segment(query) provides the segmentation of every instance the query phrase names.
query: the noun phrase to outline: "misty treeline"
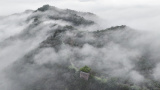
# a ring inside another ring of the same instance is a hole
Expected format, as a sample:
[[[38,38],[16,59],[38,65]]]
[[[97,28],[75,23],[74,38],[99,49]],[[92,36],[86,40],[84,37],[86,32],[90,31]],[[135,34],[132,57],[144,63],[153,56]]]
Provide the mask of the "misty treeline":
[[[0,32],[0,34],[5,34],[9,36],[3,36],[3,39],[0,39],[0,50],[1,48],[0,57],[1,60],[5,61],[5,65],[0,66],[2,67],[0,78],[1,78],[0,85],[0,89],[5,90],[160,90],[160,81],[159,83],[160,76],[159,69],[160,71],[160,65],[159,56],[160,52],[159,47],[159,36],[157,33],[147,32],[135,30],[125,25],[119,26],[114,26],[110,28],[104,29],[99,27],[98,18],[95,14],[89,13],[79,12],[67,9],[65,10],[60,9],[48,5],[44,5],[44,6],[34,11],[27,11],[20,14],[12,15],[1,20],[0,23],[1,23],[0,28],[7,30],[12,29],[18,30],[14,32],[16,33]],[[88,81],[80,78],[80,73],[79,69],[86,65],[91,68],[91,75]],[[6,25],[7,21],[12,21],[9,26],[13,25],[13,27],[2,27],[2,24]],[[17,17],[21,17],[20,19],[16,21]],[[19,30],[16,29],[20,26]]]

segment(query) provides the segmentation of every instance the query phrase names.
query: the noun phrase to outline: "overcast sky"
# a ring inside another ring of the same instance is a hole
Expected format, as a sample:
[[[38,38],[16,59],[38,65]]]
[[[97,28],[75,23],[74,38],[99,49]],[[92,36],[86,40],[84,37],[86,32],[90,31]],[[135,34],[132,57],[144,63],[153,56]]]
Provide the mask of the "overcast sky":
[[[0,0],[0,7],[1,5],[0,11],[0,15],[9,15],[9,14],[22,12],[27,9],[36,9],[39,7],[40,7],[45,4],[49,4],[56,7],[64,9],[67,8],[80,11],[92,12],[96,14],[102,18],[106,19],[108,21],[107,23],[111,25],[118,25],[125,24],[131,27],[143,30],[159,30],[160,28],[160,1],[158,0]]]

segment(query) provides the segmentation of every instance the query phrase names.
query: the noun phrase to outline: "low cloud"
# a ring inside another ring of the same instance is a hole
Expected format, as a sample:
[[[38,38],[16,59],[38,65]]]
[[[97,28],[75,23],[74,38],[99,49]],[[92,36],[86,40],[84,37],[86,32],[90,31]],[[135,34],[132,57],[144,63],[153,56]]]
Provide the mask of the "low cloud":
[[[72,73],[68,73],[68,67],[73,64],[79,69],[85,65],[87,65],[92,68],[92,70],[101,75],[106,79],[114,77],[119,78],[123,78],[124,80],[128,80],[134,84],[139,84],[144,83],[149,79],[147,78],[159,79],[159,61],[160,55],[159,44],[159,32],[147,31],[141,31],[132,29],[129,27],[124,28],[126,29],[112,31],[108,30],[107,32],[97,32],[98,34],[92,32],[98,29],[104,29],[105,27],[109,27],[109,24],[103,22],[99,22],[95,24],[90,24],[89,20],[99,21],[99,20],[85,17],[84,19],[79,18],[83,15],[78,16],[70,21],[65,18],[73,18],[69,15],[76,15],[69,13],[63,12],[63,10],[54,8],[55,9],[51,11],[41,12],[38,11],[34,13],[33,12],[21,14],[12,15],[1,19],[0,24],[1,29],[0,34],[2,35],[0,47],[1,51],[0,53],[1,67],[1,76],[2,80],[0,83],[0,89],[7,90],[22,90],[38,88],[47,88],[47,90],[51,88],[59,88],[63,85],[68,85],[67,81],[72,81]],[[110,23],[110,25],[114,25],[121,24],[121,20],[126,18],[123,24],[127,23],[130,20],[143,17],[147,11],[142,12],[136,8],[132,8],[133,12],[127,16],[126,13],[131,11],[125,7],[119,10],[117,9],[111,9],[110,12],[107,12],[112,22],[112,20],[116,23]],[[70,25],[74,27],[73,29],[65,32],[60,31],[66,26]],[[86,21],[88,25],[81,23],[75,24],[74,20],[77,18],[83,20],[86,24]],[[135,14],[137,10],[142,16],[136,16]],[[152,20],[152,15],[147,15],[146,17],[150,18],[148,21]],[[113,15],[122,15],[122,19],[121,18]],[[38,45],[45,44],[43,48]],[[59,36],[56,37],[58,31],[60,32]],[[107,25],[103,27],[97,24]],[[10,30],[14,30],[14,32],[10,32]],[[50,42],[54,47],[50,46]],[[156,13],[155,12],[156,16],[160,13]],[[132,19],[129,18],[133,15]],[[55,39],[58,40],[54,42]],[[77,15],[81,12],[77,13]],[[132,23],[128,23],[129,25]],[[35,85],[36,87],[32,86]]]

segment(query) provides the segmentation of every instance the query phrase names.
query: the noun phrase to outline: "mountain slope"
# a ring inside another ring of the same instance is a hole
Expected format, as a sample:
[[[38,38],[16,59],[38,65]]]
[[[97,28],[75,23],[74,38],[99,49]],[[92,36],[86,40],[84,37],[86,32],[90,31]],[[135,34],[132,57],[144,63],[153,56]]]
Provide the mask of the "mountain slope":
[[[16,27],[20,26],[24,27],[15,34],[9,35],[2,40],[0,44],[0,48],[2,51],[0,54],[0,59],[10,61],[10,63],[6,63],[6,67],[5,67],[2,75],[3,81],[0,82],[2,86],[0,88],[4,90],[83,90],[81,89],[88,90],[158,90],[160,85],[158,80],[155,80],[155,75],[158,75],[155,71],[159,62],[158,60],[159,56],[155,54],[160,52],[155,52],[158,47],[157,42],[151,42],[156,46],[151,46],[150,43],[141,43],[147,40],[152,38],[149,37],[147,38],[143,36],[144,34],[128,27],[124,25],[103,29],[99,27],[99,23],[96,22],[98,18],[97,16],[91,13],[79,12],[72,10],[67,9],[65,10],[54,7],[49,5],[45,5],[34,11],[29,11],[9,17],[17,17],[22,16],[24,20],[20,20],[21,23],[17,23]],[[86,81],[79,77],[79,69],[85,65],[89,66],[92,70],[91,75],[88,81]],[[27,12],[27,16],[23,17],[23,13],[25,16]],[[5,55],[11,56],[9,57],[3,55]]]

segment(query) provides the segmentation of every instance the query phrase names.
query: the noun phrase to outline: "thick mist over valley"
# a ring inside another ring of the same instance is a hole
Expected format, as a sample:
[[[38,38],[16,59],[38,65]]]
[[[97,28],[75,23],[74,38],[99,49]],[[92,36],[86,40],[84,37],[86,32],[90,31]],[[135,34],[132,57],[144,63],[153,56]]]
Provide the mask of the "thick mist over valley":
[[[96,15],[92,13],[88,12],[81,12],[68,9],[60,9],[53,6],[45,5],[35,10],[28,10],[24,12],[8,16],[0,17],[0,80],[0,90],[160,90],[160,72],[159,74],[160,67],[160,47],[159,32],[151,31],[145,31],[137,30],[126,25],[112,26],[108,28],[109,25],[101,19]],[[91,75],[88,81],[82,79],[79,75],[80,71],[78,70],[85,65],[91,68]]]

